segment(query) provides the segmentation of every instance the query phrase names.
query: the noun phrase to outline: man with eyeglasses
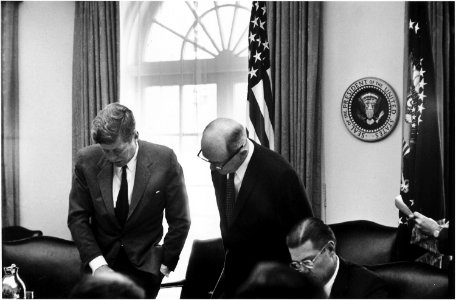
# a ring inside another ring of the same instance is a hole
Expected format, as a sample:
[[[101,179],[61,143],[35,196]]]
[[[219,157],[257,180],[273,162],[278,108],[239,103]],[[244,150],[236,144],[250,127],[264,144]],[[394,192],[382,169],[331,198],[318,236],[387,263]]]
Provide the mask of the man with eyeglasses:
[[[264,261],[274,261],[288,264],[290,260],[290,255],[285,241],[287,233],[295,223],[302,219],[313,215],[305,190],[296,173],[287,161],[277,153],[259,145],[247,137],[245,128],[233,119],[219,118],[208,124],[203,133],[198,157],[209,163],[220,217],[220,224],[222,237],[225,250],[225,262],[224,269],[212,297],[232,298],[236,291],[247,278],[257,264]]]
[[[361,266],[349,262],[340,257],[336,253],[336,238],[331,228],[319,219],[311,217],[304,220],[295,225],[288,235],[286,240],[292,260],[290,267],[300,272],[316,284],[322,286],[328,298],[388,298],[388,293],[386,287],[383,281],[374,273]]]

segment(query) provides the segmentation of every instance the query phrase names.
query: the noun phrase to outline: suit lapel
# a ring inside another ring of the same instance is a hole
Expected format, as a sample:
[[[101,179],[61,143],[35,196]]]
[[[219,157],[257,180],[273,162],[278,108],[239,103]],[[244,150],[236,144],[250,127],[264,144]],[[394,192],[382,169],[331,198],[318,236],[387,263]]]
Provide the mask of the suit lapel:
[[[258,178],[257,171],[258,169],[256,164],[259,153],[258,147],[253,143],[254,147],[254,151],[250,161],[248,165],[242,182],[241,187],[237,196],[235,205],[233,213],[233,224],[239,215],[253,189],[256,184]]]
[[[113,170],[113,165],[107,161],[103,156],[98,164],[100,171],[97,175],[98,182],[102,196],[104,202],[109,215],[113,218],[117,220],[115,217],[113,198],[112,192]]]
[[[330,298],[342,298],[347,294],[348,284],[348,267],[344,260],[339,256],[339,267],[338,274],[337,274],[330,294]]]
[[[227,227],[227,222],[225,208],[225,197],[226,179],[226,175],[221,175],[217,172],[212,170],[211,175],[212,179],[214,188],[215,191],[217,204],[220,216],[222,227],[222,234],[224,233]]]
[[[151,168],[154,162],[150,158],[146,153],[144,146],[141,141],[138,141],[139,148],[137,157],[136,168],[135,180],[130,204],[129,209],[127,220],[132,214],[140,201],[151,176]]]

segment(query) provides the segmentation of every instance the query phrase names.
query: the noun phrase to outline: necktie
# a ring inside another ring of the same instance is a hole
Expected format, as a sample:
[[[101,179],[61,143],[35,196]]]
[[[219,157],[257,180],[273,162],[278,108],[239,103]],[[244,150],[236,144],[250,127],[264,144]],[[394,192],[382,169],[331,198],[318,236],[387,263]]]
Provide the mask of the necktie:
[[[121,184],[116,204],[115,211],[116,216],[119,222],[122,226],[124,225],[128,215],[129,206],[128,201],[128,184],[126,176],[126,170],[127,166],[126,165],[122,167],[122,171]]]
[[[228,228],[231,224],[232,220],[235,201],[235,194],[234,177],[235,173],[230,173],[228,178],[226,182],[226,191],[225,208],[225,212],[227,220],[228,226]]]

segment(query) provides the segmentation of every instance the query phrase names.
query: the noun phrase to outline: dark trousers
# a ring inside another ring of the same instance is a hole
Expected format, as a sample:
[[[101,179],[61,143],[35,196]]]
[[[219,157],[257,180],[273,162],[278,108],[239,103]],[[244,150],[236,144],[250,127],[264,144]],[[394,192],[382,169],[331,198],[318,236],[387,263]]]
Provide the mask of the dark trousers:
[[[160,289],[161,282],[163,278],[163,276],[158,277],[152,274],[136,269],[130,262],[123,248],[121,248],[115,262],[113,269],[118,272],[126,275],[144,289],[146,294],[146,298],[155,299]]]

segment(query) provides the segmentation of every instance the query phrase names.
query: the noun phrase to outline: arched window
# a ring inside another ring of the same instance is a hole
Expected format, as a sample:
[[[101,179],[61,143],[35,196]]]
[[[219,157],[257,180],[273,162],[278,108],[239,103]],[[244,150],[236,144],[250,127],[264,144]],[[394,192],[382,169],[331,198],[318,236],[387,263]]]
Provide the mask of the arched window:
[[[245,125],[248,69],[248,31],[250,12],[250,7],[234,1],[211,2],[204,1],[196,2],[167,1],[163,2],[121,2],[121,102],[131,108],[136,116],[140,139],[166,145],[174,149],[183,168],[189,197],[192,224],[188,239],[173,279],[184,278],[189,253],[193,239],[206,239],[220,236],[219,217],[208,164],[198,159],[196,155],[199,150],[202,131],[209,122],[218,117],[230,117]]]

